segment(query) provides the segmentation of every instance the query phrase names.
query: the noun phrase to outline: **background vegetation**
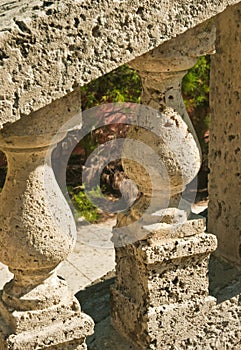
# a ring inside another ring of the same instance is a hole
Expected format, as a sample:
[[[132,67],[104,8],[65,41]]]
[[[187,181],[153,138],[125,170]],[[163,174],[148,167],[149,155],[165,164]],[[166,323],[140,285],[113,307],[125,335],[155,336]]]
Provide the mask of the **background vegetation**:
[[[200,190],[207,187],[207,176],[208,168],[207,164],[208,152],[208,144],[207,140],[209,123],[209,80],[210,58],[207,56],[200,57],[196,66],[192,68],[184,78],[182,88],[186,107],[196,130],[203,153],[203,165],[199,177],[199,186]],[[86,197],[81,180],[82,169],[88,156],[98,145],[116,137],[123,137],[119,124],[111,128],[108,126],[97,129],[85,136],[75,148],[69,161],[67,168],[67,185],[68,191],[76,209],[76,215],[83,216],[89,221],[93,222],[100,219],[100,214],[98,210]],[[141,92],[141,80],[137,73],[125,65],[81,88],[82,98],[82,109],[85,110],[97,105],[113,102],[130,102],[139,103]],[[101,181],[101,190],[108,196],[112,196],[112,200],[119,196],[118,182],[120,183],[124,176],[120,160],[118,160],[107,165],[102,174]],[[6,160],[4,155],[0,152],[0,190],[2,188],[6,174]],[[62,155],[58,153],[58,158]],[[100,189],[96,189],[97,193]]]

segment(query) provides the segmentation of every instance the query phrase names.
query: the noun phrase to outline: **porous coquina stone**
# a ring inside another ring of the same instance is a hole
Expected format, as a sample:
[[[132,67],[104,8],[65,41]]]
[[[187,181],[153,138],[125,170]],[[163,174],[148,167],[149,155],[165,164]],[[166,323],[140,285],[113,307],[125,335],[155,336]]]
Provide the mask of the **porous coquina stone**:
[[[208,19],[225,9],[227,5],[237,3],[238,0],[179,1],[169,0],[155,0],[151,2],[146,0],[130,1],[125,0],[115,1],[105,0],[100,2],[88,0],[84,1],[75,0],[49,1],[34,0],[30,1],[25,0],[8,2],[1,0],[0,5],[1,20],[0,27],[0,127],[7,122],[12,122],[20,118],[21,114],[28,114],[48,104],[53,100],[63,96],[78,85],[83,85],[146,52],[159,45],[163,42]]]
[[[230,261],[241,266],[241,122],[241,76],[240,72],[241,60],[241,30],[240,26],[241,18],[241,3],[228,10],[217,18],[217,40],[216,44],[217,52],[213,57],[211,63],[211,90],[210,94],[211,112],[209,158],[210,175],[209,178],[209,193],[210,197],[209,208],[209,230],[218,236],[219,243],[217,254]]]
[[[85,338],[93,332],[93,322],[90,317],[81,312],[80,306],[77,300],[68,289],[67,284],[56,275],[56,268],[68,255],[73,249],[76,238],[76,227],[71,211],[56,181],[51,164],[51,152],[54,146],[63,138],[70,127],[68,121],[79,112],[80,104],[79,91],[74,91],[63,98],[39,110],[32,115],[23,117],[15,123],[6,125],[0,132],[0,148],[5,152],[8,162],[8,171],[7,178],[0,196],[0,259],[14,275],[11,281],[6,284],[0,294],[0,349],[24,350],[45,349],[86,349]]]
[[[165,228],[164,236],[161,229],[152,235],[152,225],[150,225],[148,234],[148,226],[145,227],[146,237],[135,243],[116,248],[116,281],[112,293],[112,323],[120,332],[141,349],[166,349],[170,346],[196,334],[198,330],[198,325],[202,323],[208,312],[216,306],[216,299],[209,295],[207,273],[210,253],[216,249],[217,241],[214,235],[204,233],[196,229],[197,226],[193,225],[192,220],[180,224],[183,229],[176,232],[176,237],[173,237],[173,228],[170,223],[169,229]],[[182,232],[188,227],[188,236],[183,237]],[[125,228],[119,228],[119,234],[124,233]],[[172,208],[173,213],[180,210]]]

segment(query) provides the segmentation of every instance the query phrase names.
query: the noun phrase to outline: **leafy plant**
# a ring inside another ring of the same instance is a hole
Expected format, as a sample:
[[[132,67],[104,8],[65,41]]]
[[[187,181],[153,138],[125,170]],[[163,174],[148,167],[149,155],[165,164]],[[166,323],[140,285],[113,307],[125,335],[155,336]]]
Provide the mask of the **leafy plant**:
[[[126,64],[117,69],[91,82],[87,85],[81,88],[82,111],[98,105],[114,102],[129,102],[140,103],[141,88],[141,80],[136,71],[128,67]],[[110,124],[94,130],[83,138],[76,147],[70,160],[69,165],[73,164],[78,167],[76,163],[78,160],[75,154],[82,155],[82,165],[94,149],[99,145],[116,138],[125,137],[125,134],[128,128],[125,124]],[[78,192],[73,187],[69,192],[70,197],[72,200],[77,212],[90,222],[96,221],[100,216],[96,207],[91,202],[84,192],[84,189],[81,182],[81,174],[78,174],[78,181],[81,186],[77,186]],[[101,182],[101,187],[102,191],[110,187],[110,183],[105,183],[106,177],[104,176]],[[74,183],[74,179],[68,178],[68,171],[70,174],[71,170],[67,171],[67,182]],[[95,189],[95,196],[101,189]],[[107,166],[107,170],[107,174],[110,168]]]
[[[202,152],[203,159],[201,169],[198,175],[198,187],[201,189],[207,189],[208,175],[208,133],[210,121],[209,100],[210,71],[210,56],[204,56],[199,58],[197,64],[191,69],[189,71],[185,77],[184,76],[182,87],[184,99],[186,106],[188,112],[193,124],[198,137]]]
[[[210,79],[209,75],[210,71],[210,56],[203,56],[198,59],[197,64],[192,68],[188,72],[184,78],[182,84],[182,88],[185,104],[188,112],[194,125],[196,131],[203,151],[205,154],[207,151],[207,146],[204,137],[205,132],[208,130],[210,121],[209,110],[209,89]]]
[[[140,102],[141,88],[141,80],[139,76],[136,71],[130,68],[126,65],[124,65],[93,81],[81,88],[82,110],[88,109],[94,106],[99,105],[104,103],[115,102],[131,102],[138,103]]]
[[[82,100],[82,109],[85,110],[97,105],[113,102],[129,102],[140,103],[141,88],[141,80],[135,70],[130,69],[126,64],[81,88]],[[200,58],[197,63],[187,74],[184,78],[182,84],[182,88],[185,104],[192,121],[200,142],[205,161],[207,160],[208,144],[205,142],[204,135],[209,126],[209,81],[210,59],[208,55]],[[116,137],[125,137],[125,133],[129,128],[123,124],[111,124],[94,130],[83,138],[73,152],[79,155],[79,161],[74,154],[70,160],[69,164],[73,163],[78,170],[78,179],[75,183],[78,189],[78,181],[81,186],[81,164],[78,168],[76,161],[80,163],[80,156],[83,165],[90,154],[97,146],[106,142]],[[97,220],[97,209],[89,200],[82,189],[72,195],[72,199],[78,209],[87,220]],[[110,170],[108,165],[103,173],[101,183],[106,185],[109,190],[113,184],[106,183],[106,178],[110,182],[114,182],[114,176],[109,176]],[[116,166],[112,164],[111,172],[114,166],[121,174],[120,164],[116,162]]]
[[[67,171],[67,184],[70,184],[69,190],[69,194],[73,201],[77,211],[87,218],[87,220],[92,221],[98,220],[99,215],[96,207],[87,198],[81,185],[81,168],[88,156],[99,144],[104,143],[116,137],[125,137],[125,133],[129,126],[111,124],[97,129],[85,136],[77,146],[71,157]],[[130,68],[126,64],[94,81],[81,88],[82,102],[82,110],[88,109],[94,106],[111,102],[130,102],[139,103],[141,92],[141,80],[136,71]],[[208,148],[208,143],[205,141],[204,136],[209,127],[209,80],[210,60],[209,56],[200,57],[195,67],[189,70],[188,74],[183,78],[182,89],[187,110],[193,123],[199,139],[205,160],[207,160]],[[2,187],[5,179],[7,166],[5,156],[0,152],[0,188]],[[111,170],[113,173],[113,163]],[[121,168],[117,170],[121,173]],[[107,168],[107,176],[109,170]]]
[[[84,191],[84,186],[78,186],[76,187],[68,187],[68,191],[73,204],[75,210],[74,215],[76,219],[82,217],[88,221],[92,223],[97,221],[100,215],[99,214],[98,209],[90,200],[86,194],[85,189]],[[100,196],[101,192],[99,188],[95,190],[92,190],[92,194],[96,196]]]
[[[209,89],[209,82],[210,60],[210,56],[200,56],[197,63],[193,68],[191,68],[188,72],[184,78],[182,86],[183,93],[188,99],[186,101],[188,106],[196,107],[200,105],[204,105],[208,103]]]

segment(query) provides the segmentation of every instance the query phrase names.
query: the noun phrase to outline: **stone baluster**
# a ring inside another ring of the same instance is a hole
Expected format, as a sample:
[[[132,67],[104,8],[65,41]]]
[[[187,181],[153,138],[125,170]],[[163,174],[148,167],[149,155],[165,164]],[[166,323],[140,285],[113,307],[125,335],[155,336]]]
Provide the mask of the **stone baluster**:
[[[57,276],[56,268],[67,256],[74,246],[76,230],[74,220],[70,209],[55,179],[51,164],[51,150],[66,134],[68,128],[59,129],[75,115],[80,112],[80,100],[78,92],[74,92],[27,116],[23,116],[19,121],[5,126],[0,133],[0,148],[5,152],[8,162],[8,171],[6,181],[0,197],[0,261],[7,265],[14,276],[12,280],[5,285],[1,293],[0,306],[0,350],[13,349],[17,350],[30,349],[86,349],[85,337],[93,332],[93,322],[90,317],[82,313],[77,300],[68,289],[66,282]]]
[[[133,155],[136,150],[124,148],[123,166],[128,176],[136,182],[142,194],[129,210],[118,215],[117,225],[113,230],[113,239],[116,244],[116,281],[112,293],[112,324],[121,333],[133,342],[140,349],[164,349],[182,345],[190,336],[204,320],[207,310],[215,305],[215,298],[209,296],[207,271],[210,253],[216,249],[217,244],[215,236],[205,233],[205,219],[188,219],[186,212],[177,208],[166,200],[181,192],[197,173],[200,166],[200,151],[181,96],[182,79],[188,69],[194,65],[201,54],[214,52],[214,27],[209,23],[185,34],[136,59],[129,64],[141,75],[143,86],[142,103],[156,110],[156,114],[145,115],[147,128],[132,127],[128,137],[146,144],[157,154],[164,165],[170,183],[151,184],[147,172],[141,170],[144,168],[128,158],[128,152]],[[150,168],[159,168],[155,161],[149,163]],[[143,154],[143,162],[151,158],[140,149]],[[165,186],[169,186],[169,191],[165,191]],[[154,196],[154,205],[150,204]],[[164,208],[163,203],[168,207]]]

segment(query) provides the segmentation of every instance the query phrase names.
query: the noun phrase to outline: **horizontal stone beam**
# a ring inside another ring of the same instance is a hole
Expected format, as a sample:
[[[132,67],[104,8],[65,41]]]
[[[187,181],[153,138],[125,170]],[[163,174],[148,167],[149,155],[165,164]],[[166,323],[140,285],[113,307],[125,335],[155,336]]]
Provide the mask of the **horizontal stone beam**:
[[[100,76],[158,46],[164,42],[210,18],[221,12],[229,5],[236,4],[238,0],[179,1],[169,0],[155,0],[151,2],[147,0],[112,0],[95,1],[65,0],[60,1],[26,0],[12,1],[0,0],[0,129],[5,123],[17,121],[23,114],[27,115],[65,95],[75,87],[79,85],[83,85]]]

